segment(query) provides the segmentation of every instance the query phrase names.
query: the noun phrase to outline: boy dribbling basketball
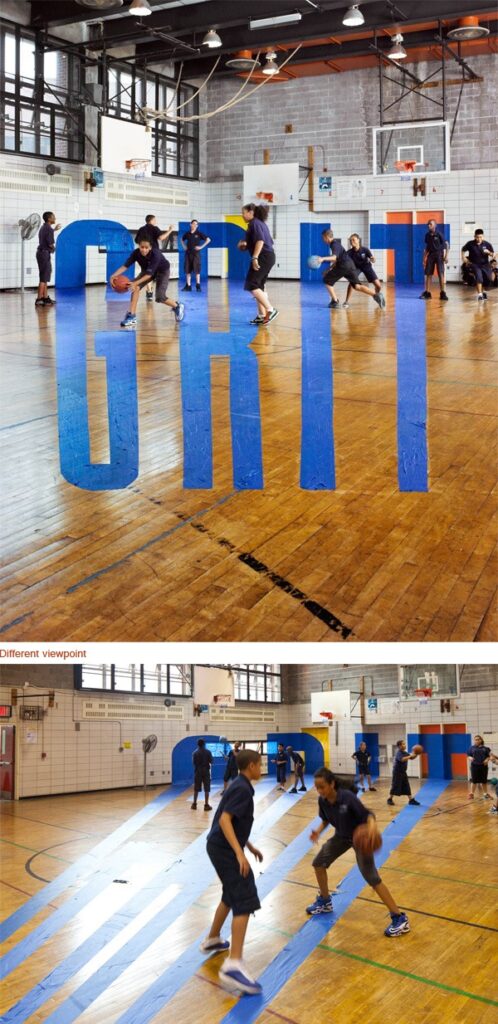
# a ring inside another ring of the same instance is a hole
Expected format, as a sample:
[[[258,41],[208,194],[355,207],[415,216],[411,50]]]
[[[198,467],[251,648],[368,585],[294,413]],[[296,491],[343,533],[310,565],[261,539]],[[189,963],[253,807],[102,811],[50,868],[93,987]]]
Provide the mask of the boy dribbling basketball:
[[[360,284],[356,266],[340,242],[334,238],[332,229],[327,229],[322,232],[322,238],[330,246],[331,256],[320,257],[321,263],[326,262],[331,264],[330,268],[323,276],[323,280],[331,299],[329,308],[339,308],[340,304],[333,286],[342,278],[346,278],[354,291],[360,291],[372,297],[381,308],[385,308],[385,299],[383,293],[371,287]]]
[[[141,290],[150,282],[154,281],[156,286],[155,295],[155,301],[169,306],[175,314],[175,321],[180,322],[184,317],[185,305],[166,296],[169,281],[170,269],[169,262],[158,249],[153,249],[150,241],[144,238],[130,255],[123,265],[116,270],[110,277],[111,288],[115,279],[135,262],[139,264],[141,272],[134,280],[129,282],[129,289],[132,293],[130,308],[120,325],[125,328],[133,328],[137,325],[136,312]]]

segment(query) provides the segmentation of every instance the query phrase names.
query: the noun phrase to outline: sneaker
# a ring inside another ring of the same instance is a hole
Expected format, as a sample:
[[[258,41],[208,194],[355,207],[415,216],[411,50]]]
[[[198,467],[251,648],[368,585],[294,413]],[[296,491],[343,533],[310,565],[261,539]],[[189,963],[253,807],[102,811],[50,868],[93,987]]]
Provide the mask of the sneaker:
[[[125,317],[123,321],[121,321],[120,326],[126,328],[131,328],[135,327],[137,323],[137,317],[130,312],[128,312]]]
[[[197,809],[197,803],[195,802],[191,804],[191,809]]]
[[[178,302],[176,308],[174,309],[175,319],[177,323],[183,321],[185,313],[185,308],[184,303]]]
[[[423,299],[431,299],[432,297],[431,293],[428,291],[423,291],[419,297]]]
[[[196,284],[196,291],[199,292],[202,290],[200,284]]]
[[[262,992],[262,986],[250,976],[241,960],[234,960],[227,958],[224,963],[219,972],[219,978],[224,988],[233,993],[244,993],[250,995],[260,995]]]
[[[318,895],[314,902],[306,908],[306,913],[313,916],[323,913],[329,913],[333,912],[332,900],[330,894],[326,899],[319,894]]]
[[[394,802],[392,798],[390,796],[387,801],[387,804],[393,806],[394,806]]]
[[[377,790],[377,788],[372,786],[370,786],[369,789],[370,792],[376,792]]]
[[[363,793],[366,791],[365,788],[366,787],[359,787]]]
[[[376,293],[373,297],[374,301],[378,304],[381,309],[384,309],[386,305],[385,298],[382,292],[378,292],[380,293]]]
[[[399,914],[391,914],[391,923],[385,930],[384,934],[389,937],[394,937],[410,931],[409,923],[406,914],[403,913]]]
[[[250,321],[249,323],[253,325],[263,323],[265,319],[265,316],[258,314],[255,318]]]
[[[42,298],[37,298],[35,301],[35,306],[39,306],[38,307],[46,305],[45,304],[45,300]]]
[[[440,293],[440,300],[444,301],[448,301],[448,297],[446,292],[443,289]]]
[[[204,806],[204,810],[207,811],[213,810],[212,809],[212,807],[207,802]]]
[[[207,937],[201,943],[199,948],[201,952],[208,953],[213,953],[228,950],[230,946],[229,941],[223,939],[219,936],[211,938]]]
[[[273,321],[279,314],[279,312],[276,308],[267,313],[261,322],[262,324],[266,325]]]
[[[328,308],[339,308],[340,304],[339,301],[337,301],[331,300]]]
[[[498,807],[494,806],[490,809],[490,814],[494,814],[497,815],[498,813]]]
[[[297,792],[297,788],[293,787],[295,788],[291,788],[288,792],[292,794],[296,794]]]
[[[147,292],[146,295],[146,299],[149,303],[150,302],[154,301],[154,296],[153,292]]]
[[[182,291],[190,292],[192,290],[191,285],[187,285],[187,283],[182,289]]]
[[[350,304],[347,302],[343,302],[342,304],[342,308],[346,308],[346,309],[350,308]]]
[[[470,793],[468,795],[468,800],[473,800],[474,798],[474,794]]]
[[[477,300],[480,301],[484,301],[484,295],[482,294],[478,294],[477,296]]]
[[[285,792],[285,787],[281,785],[279,785],[278,787],[277,785],[277,790]]]
[[[57,304],[56,303],[56,301],[49,297],[48,297],[44,299],[43,298],[43,303],[45,306],[49,306]]]
[[[299,792],[303,792],[307,791],[307,787],[303,786],[299,788]]]
[[[420,802],[413,798],[411,798],[408,802],[409,805],[420,806]]]
[[[483,300],[487,300],[488,298],[488,296],[486,292],[483,292],[482,295]]]
[[[491,797],[488,793],[484,793],[486,794],[483,794],[483,799],[488,800],[492,799],[491,798]]]

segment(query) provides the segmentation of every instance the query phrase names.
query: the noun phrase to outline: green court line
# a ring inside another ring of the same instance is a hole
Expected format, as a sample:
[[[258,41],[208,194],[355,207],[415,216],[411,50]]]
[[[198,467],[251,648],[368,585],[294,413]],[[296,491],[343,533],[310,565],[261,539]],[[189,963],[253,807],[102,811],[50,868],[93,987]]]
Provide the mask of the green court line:
[[[447,876],[442,876],[430,874],[426,872],[421,872],[408,869],[389,866],[385,863],[382,867],[383,871],[388,870],[400,873],[417,875],[421,877],[449,881],[458,884],[495,889],[498,889],[498,885],[468,881],[454,878]]]
[[[31,853],[57,860],[67,864],[71,864],[72,862],[66,859],[58,857],[54,855],[49,854],[44,851],[40,851],[2,838],[0,838],[0,842],[8,844],[27,851]]]

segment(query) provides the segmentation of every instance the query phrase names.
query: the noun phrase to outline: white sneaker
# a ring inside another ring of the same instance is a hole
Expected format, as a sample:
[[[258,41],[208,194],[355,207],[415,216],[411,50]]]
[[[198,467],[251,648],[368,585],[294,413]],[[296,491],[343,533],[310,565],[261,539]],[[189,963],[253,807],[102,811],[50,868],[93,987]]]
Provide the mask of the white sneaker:
[[[224,987],[229,991],[243,993],[250,995],[260,995],[262,992],[262,987],[249,973],[241,960],[227,958],[224,963],[219,972],[219,977]]]
[[[229,941],[225,940],[220,936],[210,938],[206,937],[200,945],[200,951],[204,953],[213,953],[228,950],[230,946]]]

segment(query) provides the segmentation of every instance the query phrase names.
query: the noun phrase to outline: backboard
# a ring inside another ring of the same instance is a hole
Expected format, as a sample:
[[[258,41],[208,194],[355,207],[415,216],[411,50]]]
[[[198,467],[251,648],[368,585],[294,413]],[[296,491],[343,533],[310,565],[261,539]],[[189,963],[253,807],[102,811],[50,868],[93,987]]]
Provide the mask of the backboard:
[[[194,678],[193,695],[195,703],[202,706],[235,707],[234,694],[234,681],[232,673],[226,669],[200,666],[196,665],[194,671]]]
[[[408,666],[398,666],[399,693],[401,699],[417,699],[416,691],[427,690],[432,690],[432,697],[443,698],[453,698],[460,695],[460,686],[458,665],[410,665]]]
[[[109,117],[101,115],[100,120],[100,138],[101,156],[100,165],[103,171],[125,174],[130,174],[125,164],[131,160],[139,160],[150,161],[144,175],[151,178],[151,164],[152,134],[144,125]]]
[[[264,204],[269,206],[286,205],[297,205],[299,201],[299,163],[281,164],[245,165],[243,169],[243,189],[244,203],[252,202],[256,204]]]
[[[438,173],[447,173],[450,169],[450,151],[449,122],[432,122],[410,123],[373,128],[373,175],[399,174],[400,163],[413,163],[412,173],[420,175]]]
[[[311,710],[312,722],[326,725],[330,722],[349,720],[351,717],[351,694],[349,690],[328,690],[311,693]],[[333,715],[332,719],[327,718],[329,713]]]

